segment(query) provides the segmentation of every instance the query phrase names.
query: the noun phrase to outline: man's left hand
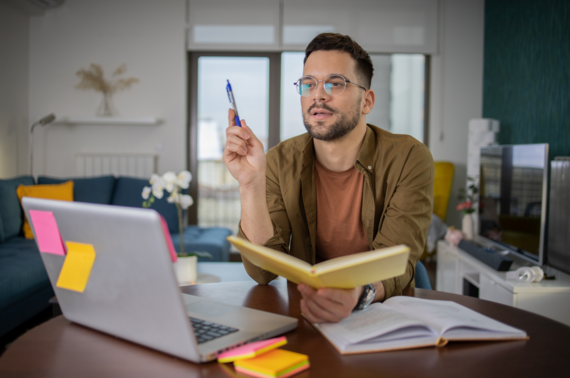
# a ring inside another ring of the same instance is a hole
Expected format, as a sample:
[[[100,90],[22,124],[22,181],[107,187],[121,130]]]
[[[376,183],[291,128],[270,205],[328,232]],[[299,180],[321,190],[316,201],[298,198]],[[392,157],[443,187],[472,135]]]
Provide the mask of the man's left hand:
[[[337,322],[349,316],[356,305],[363,289],[362,287],[351,289],[323,288],[316,290],[305,284],[300,283],[298,289],[303,297],[301,300],[301,310],[304,317],[312,323],[333,322]]]

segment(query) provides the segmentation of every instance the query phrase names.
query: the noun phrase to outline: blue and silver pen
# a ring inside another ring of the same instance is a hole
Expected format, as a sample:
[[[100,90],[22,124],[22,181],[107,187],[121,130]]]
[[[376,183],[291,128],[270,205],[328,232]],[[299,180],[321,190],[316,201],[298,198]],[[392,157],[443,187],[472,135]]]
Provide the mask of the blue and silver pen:
[[[226,88],[228,96],[229,101],[231,104],[234,111],[236,125],[240,127],[241,127],[240,119],[238,113],[238,112],[230,82],[227,79],[227,84]]]

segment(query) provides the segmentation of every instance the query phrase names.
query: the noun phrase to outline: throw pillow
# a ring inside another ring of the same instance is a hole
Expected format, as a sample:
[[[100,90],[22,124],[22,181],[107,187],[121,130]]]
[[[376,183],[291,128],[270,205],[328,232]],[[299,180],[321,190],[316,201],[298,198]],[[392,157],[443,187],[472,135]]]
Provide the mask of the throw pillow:
[[[104,176],[84,178],[70,178],[64,179],[45,176],[39,176],[37,183],[41,185],[46,184],[60,184],[71,180],[74,182],[73,199],[76,202],[83,202],[101,204],[111,204],[116,178],[110,175],[108,176]]]
[[[112,203],[114,205],[132,207],[137,207],[141,208],[144,200],[142,198],[142,191],[144,187],[150,185],[148,179],[142,179],[127,177],[118,177],[116,183]],[[175,205],[166,201],[169,194],[165,191],[162,199],[156,199],[151,208],[155,210],[164,217],[167,223],[169,231],[172,233],[178,233],[179,230],[177,209]]]
[[[21,184],[26,185],[34,185],[35,181],[33,177],[29,176],[21,176],[11,179],[0,179],[0,217],[2,221],[2,230],[0,233],[0,242],[17,236],[21,234],[24,215],[16,191],[17,187]]]
[[[25,186],[23,185],[18,186],[17,192],[20,203],[23,197],[30,197],[48,199],[67,201],[73,201],[73,188],[74,184],[72,180],[62,184]],[[25,217],[23,228],[24,236],[29,239],[33,239],[33,234],[27,219]]]

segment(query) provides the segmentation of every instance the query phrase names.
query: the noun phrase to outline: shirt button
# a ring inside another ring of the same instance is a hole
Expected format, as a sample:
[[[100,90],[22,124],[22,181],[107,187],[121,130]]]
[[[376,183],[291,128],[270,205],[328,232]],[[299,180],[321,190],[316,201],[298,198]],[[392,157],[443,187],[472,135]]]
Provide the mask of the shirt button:
[[[368,169],[371,170],[373,168],[370,166],[368,166]]]

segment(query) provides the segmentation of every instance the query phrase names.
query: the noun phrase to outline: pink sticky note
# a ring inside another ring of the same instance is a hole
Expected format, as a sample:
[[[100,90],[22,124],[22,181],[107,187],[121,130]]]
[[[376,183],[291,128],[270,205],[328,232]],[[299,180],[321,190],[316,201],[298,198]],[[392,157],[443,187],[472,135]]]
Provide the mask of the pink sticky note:
[[[173,242],[166,222],[162,215],[160,215],[160,216],[162,227],[166,240],[168,246],[172,261],[175,262],[177,261],[177,254],[173,244]]]
[[[233,349],[218,355],[218,362],[223,363],[231,362],[242,359],[247,359],[252,358],[284,345],[287,344],[287,340],[285,336],[250,343]]]
[[[48,211],[30,210],[29,212],[31,219],[31,221],[34,227],[36,238],[40,252],[65,256],[65,250],[62,238],[61,236],[53,213]]]

